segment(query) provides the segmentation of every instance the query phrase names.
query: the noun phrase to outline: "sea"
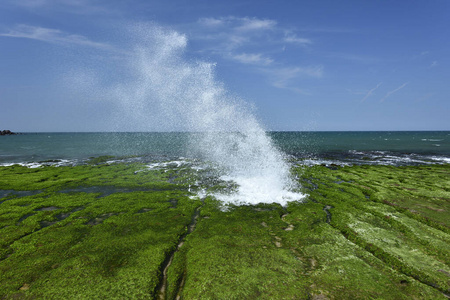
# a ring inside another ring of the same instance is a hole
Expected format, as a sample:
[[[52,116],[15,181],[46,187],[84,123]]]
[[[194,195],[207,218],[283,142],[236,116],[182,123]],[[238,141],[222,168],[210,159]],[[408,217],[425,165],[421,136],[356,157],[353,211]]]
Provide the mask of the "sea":
[[[0,136],[0,166],[7,166],[17,164],[30,167],[51,166],[67,166],[85,164],[93,157],[110,156],[109,163],[126,162],[139,162],[153,164],[202,159],[195,152],[191,151],[190,140],[202,133],[176,132],[126,132],[76,133],[46,132],[48,133],[24,133],[6,136]],[[401,166],[406,165],[445,164],[450,163],[450,131],[372,131],[288,132],[266,132],[287,163],[298,165],[349,165],[360,164]]]

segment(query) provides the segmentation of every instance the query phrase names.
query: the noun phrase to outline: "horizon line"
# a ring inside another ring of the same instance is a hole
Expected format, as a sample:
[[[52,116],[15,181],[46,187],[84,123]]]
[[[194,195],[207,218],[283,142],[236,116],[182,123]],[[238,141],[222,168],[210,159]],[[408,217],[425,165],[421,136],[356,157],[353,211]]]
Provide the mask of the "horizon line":
[[[236,133],[241,131],[202,131],[204,132],[196,131],[10,131],[16,134],[33,134],[56,133],[205,133],[209,132],[220,133]],[[393,129],[395,130],[266,130],[265,133],[300,132],[450,132],[450,129],[439,129],[407,130],[399,130]]]

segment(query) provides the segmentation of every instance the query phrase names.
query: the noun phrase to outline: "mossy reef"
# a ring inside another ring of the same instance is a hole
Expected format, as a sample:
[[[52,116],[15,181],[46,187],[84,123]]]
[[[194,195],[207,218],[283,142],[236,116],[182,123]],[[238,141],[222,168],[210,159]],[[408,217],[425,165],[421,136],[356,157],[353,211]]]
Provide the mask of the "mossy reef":
[[[188,168],[169,166],[163,169],[150,169],[141,164],[105,164],[100,160],[84,166],[27,168],[20,166],[0,167],[0,299],[447,299],[450,291],[450,165],[407,166],[293,167],[292,171],[299,181],[306,196],[301,202],[291,202],[285,207],[275,204],[227,206],[212,197],[199,198],[194,194],[198,175]]]

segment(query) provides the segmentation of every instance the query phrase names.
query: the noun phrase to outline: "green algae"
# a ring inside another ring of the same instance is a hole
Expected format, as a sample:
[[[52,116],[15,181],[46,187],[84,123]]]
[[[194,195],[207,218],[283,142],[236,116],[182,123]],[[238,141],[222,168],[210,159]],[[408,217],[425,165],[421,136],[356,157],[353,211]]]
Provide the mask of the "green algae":
[[[319,187],[310,193],[310,200],[322,205],[332,205],[330,226],[337,230],[348,240],[364,250],[400,274],[407,275],[411,279],[402,279],[401,283],[420,283],[434,288],[445,294],[449,292],[449,279],[448,275],[450,254],[448,244],[449,221],[448,216],[450,194],[446,188],[449,182],[449,166],[417,167],[382,167],[354,166],[332,170],[322,167],[300,170],[318,178],[312,181]],[[432,218],[424,211],[419,211],[406,206],[400,206],[396,200],[402,198],[418,206],[423,205],[425,197],[427,207],[431,207],[435,213]],[[401,288],[391,288],[391,296]],[[336,184],[338,177],[342,182]],[[318,176],[326,172],[326,176]],[[378,291],[383,290],[380,285]]]
[[[69,167],[55,167],[29,168],[17,165],[2,169],[0,184],[2,190],[41,190],[45,189],[51,191],[86,186],[107,186],[137,188],[143,188],[160,190],[175,189],[187,189],[186,184],[177,183],[179,184],[170,183],[168,179],[170,174],[164,171],[148,169],[144,164],[114,164],[108,165],[103,164],[99,165],[84,165]]]
[[[184,255],[186,275],[181,295],[188,299],[200,297],[207,299],[215,298],[224,299],[286,298],[295,297],[306,297],[304,283],[298,277],[302,271],[302,265],[288,249],[280,249],[277,245],[277,235],[270,228],[282,226],[280,219],[281,207],[271,206],[271,210],[256,210],[252,207],[247,206],[233,207],[226,212],[222,211],[218,205],[207,201],[201,212],[200,219],[194,232],[187,237],[183,252],[179,255]]]
[[[80,298],[107,297],[138,297],[155,295],[159,280],[159,268],[169,251],[175,247],[179,236],[184,233],[193,211],[199,203],[185,196],[159,192],[145,193],[137,193],[116,194],[98,199],[93,195],[88,195],[83,193],[70,195],[49,195],[44,202],[46,206],[57,202],[61,209],[50,211],[42,211],[28,218],[19,225],[14,226],[18,216],[11,216],[9,224],[1,230],[3,248],[7,254],[0,263],[0,270],[3,293],[7,295],[16,292],[26,283],[31,288],[25,292],[27,297],[51,298],[57,295],[62,298],[70,298],[73,294]],[[63,220],[59,221],[56,217],[62,211],[73,212]],[[44,220],[55,221],[53,225],[44,227],[38,224]],[[175,208],[169,200],[177,196],[178,202]],[[137,213],[143,208],[151,209],[144,213]],[[90,222],[100,217],[102,222]],[[39,203],[27,209],[43,205]],[[74,207],[83,208],[74,212]],[[16,231],[8,230],[15,227]],[[130,290],[130,285],[136,287]]]
[[[145,169],[143,165],[103,165],[99,166],[51,167],[32,169],[16,166],[1,169],[0,190],[41,190],[38,194],[24,197],[6,196],[0,207],[0,297],[5,298],[119,298],[150,298],[156,296],[160,278],[160,267],[169,252],[176,247],[179,236],[184,233],[194,211],[201,202],[190,199],[183,185],[168,184],[166,177],[159,171],[144,170],[135,174],[137,170]],[[76,192],[79,186],[103,186],[126,187],[131,190],[126,193],[117,192],[105,196],[100,193]],[[75,188],[72,192],[60,193],[68,188]],[[133,188],[146,189],[146,191],[132,191]]]
[[[296,167],[292,169],[307,196],[302,202],[291,202],[285,207],[275,204],[228,206],[211,197],[200,199],[192,196],[191,188],[223,189],[227,184],[217,181],[198,183],[199,175],[187,168],[174,166],[163,169],[149,169],[141,164],[101,164],[110,157],[102,157],[88,165],[71,167],[47,167],[32,169],[19,166],[0,167],[0,190],[5,191],[0,199],[0,299],[76,299],[80,298],[137,299],[269,299],[445,299],[450,290],[450,220],[448,216],[450,205],[450,165],[440,165],[400,167],[380,166],[324,167]],[[164,292],[159,292],[164,282]]]

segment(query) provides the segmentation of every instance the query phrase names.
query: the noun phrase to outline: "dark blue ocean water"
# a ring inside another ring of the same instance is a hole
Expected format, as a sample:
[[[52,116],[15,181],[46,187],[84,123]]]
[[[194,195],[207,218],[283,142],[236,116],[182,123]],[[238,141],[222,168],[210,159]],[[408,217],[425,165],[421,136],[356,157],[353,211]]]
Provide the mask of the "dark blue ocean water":
[[[415,132],[269,132],[274,144],[284,153],[288,159],[297,163],[308,164],[380,164],[403,165],[438,163],[450,163],[450,131],[423,131]],[[196,159],[195,154],[190,152],[189,142],[191,138],[200,133],[172,133],[29,133],[7,136],[0,136],[0,165],[9,165],[15,163],[21,163],[31,165],[47,164],[66,165],[82,163],[91,157],[106,155],[111,155],[123,160],[135,160],[147,162],[175,160],[181,158]]]

